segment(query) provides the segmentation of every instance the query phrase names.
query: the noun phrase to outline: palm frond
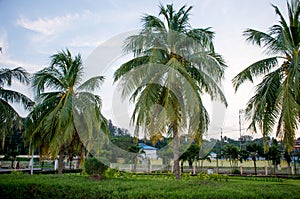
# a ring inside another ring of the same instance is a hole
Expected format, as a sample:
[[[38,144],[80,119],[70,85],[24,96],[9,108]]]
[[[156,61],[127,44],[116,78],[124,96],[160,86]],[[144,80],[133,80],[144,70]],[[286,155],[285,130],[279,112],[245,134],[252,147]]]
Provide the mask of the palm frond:
[[[77,89],[80,91],[82,90],[89,91],[96,91],[94,90],[101,88],[99,87],[103,84],[104,78],[105,80],[104,76],[96,76],[94,77],[93,77],[87,80],[79,86],[78,87]]]
[[[30,78],[30,74],[27,72],[22,67],[18,67],[14,69],[2,68],[0,70],[0,86],[3,87],[4,85],[11,86],[12,80],[14,79],[21,83],[25,84],[29,84]]]
[[[19,92],[11,90],[0,88],[0,98],[11,103],[19,103],[23,105],[25,109],[29,109],[29,107],[28,105],[32,102],[30,98],[29,98],[23,94]]]
[[[277,57],[270,57],[272,58],[267,58],[254,63],[245,69],[233,78],[232,81],[232,82],[236,92],[240,85],[246,81],[248,81],[253,82],[253,77],[256,76],[263,75],[267,73],[272,69],[277,66],[278,66],[278,62]]]

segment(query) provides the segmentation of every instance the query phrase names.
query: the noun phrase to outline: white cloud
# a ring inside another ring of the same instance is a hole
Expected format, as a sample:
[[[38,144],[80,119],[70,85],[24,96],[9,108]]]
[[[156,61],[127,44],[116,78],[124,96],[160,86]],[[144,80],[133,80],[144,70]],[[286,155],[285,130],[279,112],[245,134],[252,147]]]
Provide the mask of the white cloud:
[[[0,47],[2,48],[2,52],[0,53],[2,53],[6,50],[4,49],[8,49],[8,47],[7,34],[5,30],[1,29],[0,30]]]
[[[39,18],[35,20],[31,20],[26,17],[22,16],[18,19],[16,23],[20,26],[24,28],[35,32],[40,33],[46,36],[52,35],[63,32],[67,30],[72,27],[73,23],[74,25],[78,19],[84,19],[90,16],[92,12],[88,11],[85,11],[81,14],[77,13],[73,14],[67,14],[63,16],[61,16],[50,18],[49,17]]]
[[[11,48],[10,50],[9,45],[7,33],[6,29],[0,28],[0,46],[2,49],[2,51],[0,53],[0,67],[11,68],[20,67],[24,67],[28,72],[32,72],[37,70],[41,68],[41,67],[35,64],[32,64],[25,62],[17,60],[11,58]]]
[[[3,53],[4,54],[0,54],[0,66],[2,67],[9,68],[22,67],[26,69],[27,71],[31,73],[41,69],[43,67],[38,65],[25,62],[11,59],[11,58]]]

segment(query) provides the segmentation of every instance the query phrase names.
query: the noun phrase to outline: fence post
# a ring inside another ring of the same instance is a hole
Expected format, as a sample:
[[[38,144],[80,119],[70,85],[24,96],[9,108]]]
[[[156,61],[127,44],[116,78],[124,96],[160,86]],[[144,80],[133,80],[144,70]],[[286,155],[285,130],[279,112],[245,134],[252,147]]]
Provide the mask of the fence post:
[[[268,166],[266,164],[265,169],[265,174],[267,177],[268,173]]]
[[[193,175],[196,175],[196,165],[194,163],[193,170]]]
[[[244,174],[243,173],[243,167],[244,166],[240,165],[240,175]]]

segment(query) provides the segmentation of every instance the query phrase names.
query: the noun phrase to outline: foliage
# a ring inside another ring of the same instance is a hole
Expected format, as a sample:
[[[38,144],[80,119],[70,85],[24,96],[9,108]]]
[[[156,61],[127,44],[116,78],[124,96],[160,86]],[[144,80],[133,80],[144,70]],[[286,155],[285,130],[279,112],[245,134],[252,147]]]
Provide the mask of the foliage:
[[[192,167],[193,162],[199,159],[199,153],[200,149],[199,145],[195,144],[191,144],[193,145],[190,145],[188,149],[181,155],[179,160],[182,162],[182,166],[185,161],[188,161],[190,167]]]
[[[263,32],[252,29],[247,29],[244,33],[248,41],[264,49],[266,53],[269,57],[258,61],[249,66],[233,78],[232,82],[236,90],[246,81],[253,82],[254,77],[264,76],[262,80],[256,87],[255,95],[249,100],[246,109],[246,118],[251,121],[249,128],[257,132],[259,128],[265,138],[275,130],[277,135],[283,138],[283,144],[289,153],[293,148],[296,130],[299,128],[300,106],[300,67],[299,63],[300,41],[300,25],[299,21],[300,9],[300,0],[287,0],[287,5],[288,19],[285,19],[277,6],[273,5],[275,12],[279,18],[279,23],[270,27],[268,32]],[[265,150],[267,150],[267,145],[265,140]]]
[[[108,133],[106,120],[101,113],[101,97],[92,93],[99,88],[105,78],[102,76],[93,77],[82,83],[83,73],[83,69],[82,60],[80,54],[74,57],[71,54],[69,50],[57,53],[52,56],[50,66],[43,69],[37,72],[33,75],[32,82],[36,97],[36,103],[33,109],[27,117],[25,134],[28,142],[31,144],[31,149],[40,148],[40,156],[49,155],[55,159],[59,154],[59,174],[62,174],[63,159],[66,152],[70,161],[75,154],[81,157],[82,163],[84,154],[84,143],[88,154],[92,148],[94,144],[98,144],[93,140],[104,140],[104,133]],[[99,147],[93,152],[98,152]]]
[[[90,175],[99,175],[101,177],[105,177],[106,175],[105,176],[106,172],[107,167],[108,169],[107,165],[104,164],[97,159],[95,158],[89,158],[85,160],[85,165],[84,163],[85,171],[86,173]]]
[[[16,81],[20,83],[25,85],[29,84],[29,80],[30,76],[23,68],[19,67],[12,69],[4,68],[0,68],[0,130],[1,146],[3,150],[6,136],[11,136],[11,133],[16,124],[18,127],[21,123],[19,114],[16,111],[11,104],[16,103],[22,104],[25,110],[29,109],[28,105],[32,103],[31,99],[21,93],[14,90],[7,89],[12,85],[12,81]]]
[[[241,174],[239,170],[237,169],[233,169],[232,172],[232,174],[235,174],[240,175]]]
[[[248,150],[250,154],[254,164],[255,174],[255,175],[257,174],[256,161],[258,157],[263,156],[264,156],[264,152],[262,147],[258,144],[255,142],[253,143],[252,143],[246,146],[247,152]]]
[[[298,198],[300,185],[299,181],[291,180],[277,181],[276,178],[263,178],[243,177],[235,178],[218,175],[208,175],[204,174],[179,181],[169,178],[165,179],[164,176],[153,178],[155,176],[139,176],[123,179],[109,179],[101,181],[91,181],[85,176],[65,175],[59,178],[53,175],[1,175],[0,182],[0,198],[30,199],[33,198],[120,198],[292,198]],[[220,181],[218,178],[222,178]]]
[[[184,153],[180,156],[181,165],[182,173],[183,171],[183,165],[185,161],[188,161],[189,167],[191,168],[194,161],[202,160],[202,164],[204,160],[211,161],[209,151],[204,150],[197,144],[191,144]]]
[[[139,159],[137,159],[140,154],[145,154],[145,152],[142,148],[142,147],[136,144],[132,145],[128,148],[128,150],[131,154],[130,153],[131,158],[131,162],[135,164],[134,165],[133,171],[135,172],[136,170],[137,160]]]
[[[231,145],[226,145],[222,150],[222,156],[229,160],[230,162],[231,167],[233,168],[237,166],[237,163],[239,159],[239,148],[237,146]]]
[[[130,135],[127,129],[121,128],[118,127],[113,125],[111,120],[108,120],[108,128],[110,132],[110,136],[113,137],[130,137]]]
[[[242,150],[239,150],[239,159],[242,164],[243,161],[247,161],[249,156],[249,151],[244,149],[240,149]]]
[[[134,58],[120,66],[114,74],[114,82],[119,81],[121,85],[123,98],[129,97],[135,104],[131,120],[136,125],[135,134],[136,138],[142,129],[146,129],[145,133],[155,142],[162,138],[163,134],[173,135],[174,170],[179,180],[179,139],[181,131],[187,129],[190,134],[197,142],[201,142],[202,136],[208,129],[209,117],[202,101],[202,94],[207,93],[214,100],[219,100],[227,105],[225,97],[220,89],[219,85],[224,75],[225,63],[221,56],[214,51],[213,40],[214,34],[210,29],[192,28],[189,22],[189,18],[192,7],[183,6],[177,12],[172,5],[160,6],[159,16],[162,16],[163,20],[158,17],[151,15],[144,15],[142,19],[143,24],[143,28],[138,34],[128,37],[125,41],[124,52],[134,53]]]
[[[268,151],[266,152],[265,156],[267,160],[271,161],[274,168],[274,174],[276,169],[276,168],[278,164],[280,164],[281,153],[279,149],[278,143],[274,138],[271,146],[270,146]]]
[[[108,178],[119,178],[121,175],[120,171],[116,169],[109,168],[107,169],[106,169],[105,173],[105,177]]]
[[[284,155],[284,158],[288,164],[289,168],[291,166],[292,158],[291,153],[290,153],[286,151],[285,150],[283,157]]]

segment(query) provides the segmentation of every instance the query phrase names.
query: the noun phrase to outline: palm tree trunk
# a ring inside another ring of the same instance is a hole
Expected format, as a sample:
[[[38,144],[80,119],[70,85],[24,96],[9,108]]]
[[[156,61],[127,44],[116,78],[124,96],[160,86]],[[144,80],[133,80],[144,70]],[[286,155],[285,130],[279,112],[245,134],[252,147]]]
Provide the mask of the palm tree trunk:
[[[62,176],[63,166],[64,155],[65,149],[64,145],[62,145],[59,152],[59,157],[58,172],[59,176]]]
[[[179,157],[179,139],[178,130],[176,124],[174,126],[173,133],[174,143],[173,148],[174,152],[173,150],[174,160],[174,171],[176,179],[177,180],[181,179],[180,178],[180,174]]]
[[[255,175],[257,175],[257,169],[256,164],[256,160],[252,160],[254,161]]]
[[[182,174],[184,171],[183,170],[183,166],[184,162],[182,160],[181,162],[181,170]]]

